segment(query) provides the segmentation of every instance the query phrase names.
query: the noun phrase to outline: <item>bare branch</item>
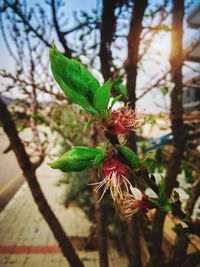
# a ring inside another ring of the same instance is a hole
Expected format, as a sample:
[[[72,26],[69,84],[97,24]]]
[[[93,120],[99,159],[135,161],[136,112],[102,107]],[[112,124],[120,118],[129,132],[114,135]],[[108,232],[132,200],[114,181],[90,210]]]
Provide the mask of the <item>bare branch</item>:
[[[116,5],[116,0],[112,0],[106,1],[108,0],[103,0],[102,20],[100,29],[101,31],[101,37],[100,50],[99,54],[101,63],[101,71],[104,78],[104,80],[108,80],[112,75],[111,70],[112,56],[110,47],[112,42],[116,27],[115,9]]]
[[[9,1],[5,0],[4,0],[8,7],[12,9],[15,13],[15,14],[19,16],[19,17],[22,21],[29,29],[31,31],[48,47],[51,47],[51,44],[45,39],[44,39],[43,35],[39,33],[37,29],[32,26],[26,16],[15,3],[10,3]]]
[[[65,52],[65,55],[70,58],[71,58],[71,52],[68,46],[67,47],[67,42],[65,38],[65,34],[61,31],[59,25],[56,14],[56,7],[55,0],[51,0],[51,6],[53,18],[53,22],[55,27],[56,32],[58,36],[59,40],[63,47]]]

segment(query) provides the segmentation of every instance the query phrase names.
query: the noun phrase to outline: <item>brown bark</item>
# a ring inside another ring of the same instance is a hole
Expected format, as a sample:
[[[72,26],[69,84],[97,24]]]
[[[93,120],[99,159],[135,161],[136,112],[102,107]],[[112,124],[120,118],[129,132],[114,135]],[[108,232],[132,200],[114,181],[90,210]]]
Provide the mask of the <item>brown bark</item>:
[[[148,4],[147,0],[135,0],[132,12],[128,37],[128,56],[125,65],[127,76],[127,87],[129,100],[133,109],[135,109],[136,103],[136,89],[137,69],[139,57],[139,53],[140,37],[143,27],[142,26],[142,22],[145,10]],[[128,138],[128,144],[129,142],[131,148],[137,153],[136,137],[135,133],[131,133]]]
[[[182,69],[183,59],[182,55],[183,51],[182,45],[183,27],[184,5],[184,0],[173,0],[173,11],[172,16],[173,14],[172,29],[172,38],[171,63],[171,77],[173,84],[174,82],[174,87],[171,93],[171,108],[170,113],[172,128],[172,132],[175,140],[174,143],[174,150],[171,157],[167,171],[166,177],[167,191],[167,195],[169,196],[176,183],[176,178],[180,170],[180,164],[182,159],[185,146],[185,138],[183,118],[182,93]]]
[[[183,232],[178,235],[176,239],[176,243],[175,245],[173,258],[176,259],[181,257],[181,256],[186,254],[187,248],[189,243],[189,239],[187,235]],[[188,213],[189,217],[190,216],[192,215],[195,204],[200,195],[200,175],[198,172],[197,177],[197,179],[192,188],[192,197],[189,198],[185,209]]]
[[[136,97],[136,88],[137,68],[139,56],[139,51],[140,37],[142,30],[142,22],[145,10],[147,6],[147,0],[135,0],[134,3],[130,24],[130,28],[128,36],[128,56],[126,62],[126,67],[125,65],[127,76],[127,87],[129,100],[133,109],[135,109]],[[128,226],[127,239],[129,250],[128,256],[130,263],[132,267],[138,267],[142,266],[141,257],[141,251],[139,239],[140,234],[138,225],[139,221],[136,215]],[[136,139],[135,133],[128,136],[128,146],[137,152]]]
[[[93,190],[93,196],[95,212],[94,216],[95,218],[96,226],[97,240],[99,255],[99,259],[100,267],[109,267],[108,250],[107,238],[105,217],[103,211],[101,202],[99,202],[99,200],[101,196],[99,191],[95,193]],[[97,169],[93,169],[92,171],[91,169],[91,179],[92,183],[95,183],[99,181],[98,176],[98,171]],[[91,137],[93,146],[97,146],[97,130],[95,126],[93,128],[93,133]]]
[[[200,195],[200,173],[198,173],[197,176],[197,178],[195,182],[192,187],[192,197],[188,199],[188,200],[185,210],[189,213],[187,214],[192,215],[195,204],[198,199]]]
[[[101,33],[100,47],[100,51],[99,56],[100,54],[101,70],[102,74],[105,81],[112,77],[111,66],[112,60],[111,45],[115,31],[116,25],[116,18],[114,13],[115,11],[116,4],[117,0],[103,0],[102,18],[101,27],[100,33]]]
[[[178,266],[185,267],[195,267],[199,266],[200,260],[200,252],[198,251],[199,252],[195,252],[188,255],[181,255],[181,257],[175,260],[170,261],[165,264],[162,265],[162,267],[180,267]]]
[[[135,0],[134,2],[134,6],[133,6],[129,32],[128,37],[128,56],[125,64],[127,76],[127,88],[128,92],[129,100],[133,108],[134,110],[135,108],[136,96],[136,88],[137,68],[139,55],[139,51],[140,37],[143,27],[142,26],[142,21],[144,14],[146,8],[148,3],[147,0]]]
[[[128,251],[128,255],[129,261],[131,267],[142,267],[141,254],[140,242],[140,238],[139,225],[138,227],[139,221],[137,215],[135,215],[127,226],[128,227],[127,236]]]
[[[36,178],[34,165],[31,162],[25,150],[24,146],[19,137],[14,123],[8,110],[6,106],[0,98],[0,119],[2,123],[3,128],[8,137],[13,150],[16,156],[18,162],[20,166],[23,171],[24,176],[26,179],[30,189],[33,197],[37,205],[39,210],[52,231],[55,238],[58,242],[64,256],[69,262],[72,267],[76,266],[77,267],[84,267],[65,232],[64,231],[61,225],[53,212],[46,199]]]
[[[171,65],[171,79],[174,84],[174,87],[172,91],[170,96],[171,100],[171,105],[170,114],[172,131],[174,138],[174,148],[170,158],[166,174],[166,191],[168,197],[170,196],[172,191],[176,184],[176,180],[177,176],[180,171],[180,166],[184,151],[185,146],[185,142],[184,127],[182,116],[183,116],[182,99],[182,65],[183,61],[182,54],[182,43],[183,27],[184,5],[184,0],[173,0],[172,23],[172,42],[171,57],[170,61]],[[165,217],[165,213],[157,210],[155,214],[154,220],[154,224],[157,224],[156,231],[152,232],[152,237],[151,239],[152,243],[151,254],[152,258],[158,256],[162,255],[162,250],[163,226]]]

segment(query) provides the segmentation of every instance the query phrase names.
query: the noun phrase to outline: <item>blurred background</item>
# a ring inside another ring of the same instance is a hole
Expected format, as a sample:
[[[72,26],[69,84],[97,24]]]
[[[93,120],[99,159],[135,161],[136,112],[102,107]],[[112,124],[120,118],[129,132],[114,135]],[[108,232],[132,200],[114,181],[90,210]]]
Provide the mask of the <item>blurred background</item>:
[[[88,171],[77,173],[63,174],[48,167],[47,162],[57,158],[63,153],[76,145],[94,145],[105,142],[102,129],[97,125],[84,134],[82,129],[90,117],[75,105],[69,102],[54,81],[49,65],[49,51],[53,41],[65,56],[76,59],[83,63],[102,84],[111,77],[114,81],[113,97],[122,93],[122,101],[116,103],[115,108],[128,102],[140,113],[146,116],[146,123],[133,139],[132,146],[141,158],[148,154],[147,166],[158,182],[161,177],[166,177],[170,189],[180,201],[182,208],[195,220],[200,219],[200,175],[200,34],[200,4],[198,0],[86,0],[40,0],[0,0],[0,77],[0,97],[12,118],[28,157],[32,165],[23,164],[19,166],[20,150],[16,160],[17,142],[12,130],[13,144],[2,128],[4,124],[0,123],[0,266],[46,266],[50,267],[65,266],[79,267],[78,263],[68,265],[64,249],[66,242],[62,247],[62,233],[54,229],[53,223],[65,231],[65,237],[71,241],[84,265],[89,267],[128,266],[136,267],[149,266],[200,266],[200,238],[185,232],[183,223],[171,215],[149,214],[149,221],[144,221],[139,214],[133,217],[133,223],[127,225],[120,217],[107,195],[100,205],[89,184],[98,173]],[[51,211],[43,205],[43,198],[48,201]],[[153,191],[145,186],[146,194],[153,196]],[[40,188],[32,182],[35,178],[39,182]],[[50,216],[51,212],[57,215],[55,220]],[[8,120],[5,112],[0,115]],[[41,187],[44,193],[41,198]]]

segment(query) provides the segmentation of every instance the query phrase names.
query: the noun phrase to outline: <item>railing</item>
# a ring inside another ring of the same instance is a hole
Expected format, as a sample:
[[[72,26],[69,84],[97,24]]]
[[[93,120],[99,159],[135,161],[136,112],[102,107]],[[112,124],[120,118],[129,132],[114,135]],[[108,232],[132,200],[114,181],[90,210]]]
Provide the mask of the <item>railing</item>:
[[[158,148],[166,145],[170,143],[174,140],[172,133],[167,133],[169,134],[166,134],[157,138],[153,139],[150,140],[144,143],[143,146],[142,150],[144,153],[154,150]]]

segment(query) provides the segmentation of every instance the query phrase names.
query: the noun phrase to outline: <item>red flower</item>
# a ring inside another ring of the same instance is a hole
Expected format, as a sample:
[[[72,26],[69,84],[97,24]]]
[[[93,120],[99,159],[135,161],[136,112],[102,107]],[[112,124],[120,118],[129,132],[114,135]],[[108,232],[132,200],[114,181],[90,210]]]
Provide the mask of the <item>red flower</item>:
[[[115,201],[119,198],[123,198],[122,186],[124,185],[126,191],[128,192],[128,188],[129,182],[125,176],[125,174],[126,176],[128,171],[126,166],[122,163],[119,160],[116,156],[109,156],[104,162],[102,168],[103,179],[101,182],[95,183],[92,185],[96,184],[98,186],[93,190],[97,191],[102,187],[104,186],[104,189],[100,199],[101,200],[108,188],[109,190],[110,188],[110,192],[113,199]]]
[[[119,109],[115,111],[111,114],[110,125],[111,123],[111,132],[113,135],[124,134],[125,134],[131,131],[135,131],[140,127],[142,126],[144,117],[141,115],[139,115],[135,112],[127,105],[126,106]]]
[[[118,173],[118,175],[125,175],[127,174],[127,170],[126,166],[122,163],[115,157],[110,157],[108,158],[104,161],[102,170],[103,172],[103,177],[104,177],[108,176],[112,171],[113,173],[113,171]]]
[[[130,187],[131,194],[129,193],[124,195],[123,204],[123,214],[127,217],[131,216],[135,213],[140,210],[142,211],[145,217],[147,217],[146,214],[148,211],[148,210],[152,209],[152,208],[148,200],[148,197],[142,194],[140,190],[131,186]]]

